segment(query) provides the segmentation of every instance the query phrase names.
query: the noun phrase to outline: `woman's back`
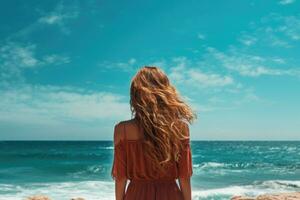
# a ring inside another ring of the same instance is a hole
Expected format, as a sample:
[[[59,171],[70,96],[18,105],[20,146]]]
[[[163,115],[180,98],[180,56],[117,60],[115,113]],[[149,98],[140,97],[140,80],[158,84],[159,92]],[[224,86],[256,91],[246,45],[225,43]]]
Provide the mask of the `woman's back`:
[[[192,174],[192,162],[190,144],[190,140],[188,139],[183,140],[184,147],[180,153],[180,158],[178,162],[174,160],[170,161],[167,166],[167,173],[158,172],[150,161],[145,155],[144,137],[142,130],[137,124],[135,119],[126,121],[122,121],[115,126],[114,135],[114,142],[115,146],[114,159],[112,173],[113,178],[118,179],[129,179],[130,181],[125,196],[125,200],[134,199],[141,199],[150,200],[154,199],[158,200],[177,199],[184,199],[175,180],[179,178],[189,178]],[[187,123],[181,122],[182,132],[184,132],[186,136],[189,136],[189,129]]]
[[[191,200],[191,192],[190,177],[192,174],[192,162],[190,146],[188,123],[192,123],[196,116],[192,109],[183,100],[164,72],[160,69],[154,66],[145,66],[139,70],[132,80],[130,86],[130,105],[131,115],[135,119],[119,122],[114,128],[114,161],[112,171],[112,175],[116,182],[116,200],[131,200],[135,199],[148,200]],[[127,180],[131,181],[125,193]],[[176,183],[177,177],[179,181],[180,189]]]

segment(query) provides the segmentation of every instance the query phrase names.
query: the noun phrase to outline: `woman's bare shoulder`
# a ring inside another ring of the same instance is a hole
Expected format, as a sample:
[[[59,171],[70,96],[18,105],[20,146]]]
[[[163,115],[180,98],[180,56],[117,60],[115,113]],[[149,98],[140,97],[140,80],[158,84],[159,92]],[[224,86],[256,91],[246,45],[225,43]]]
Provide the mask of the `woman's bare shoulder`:
[[[127,120],[118,121],[115,123],[115,127],[119,126],[118,127],[120,126],[127,125],[133,122],[133,119],[129,119]]]
[[[124,125],[124,121],[119,121],[115,123],[114,128],[114,143],[117,144],[122,140],[126,137],[125,136],[124,133],[125,135],[124,129],[125,131],[124,127],[125,123]]]
[[[123,138],[130,139],[128,140],[140,139],[142,136],[140,132],[136,122],[135,119],[131,119],[127,120],[119,121],[116,125],[116,129],[121,131],[118,132],[122,132],[120,137]]]

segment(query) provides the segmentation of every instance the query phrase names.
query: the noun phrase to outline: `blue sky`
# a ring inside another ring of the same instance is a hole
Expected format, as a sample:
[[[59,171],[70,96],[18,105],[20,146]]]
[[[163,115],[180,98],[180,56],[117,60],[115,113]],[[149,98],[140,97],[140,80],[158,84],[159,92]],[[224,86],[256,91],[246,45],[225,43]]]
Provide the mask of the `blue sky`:
[[[211,140],[300,140],[300,134],[300,12],[300,0],[289,0],[203,1],[64,1],[20,1],[9,0],[0,2],[0,140],[37,140],[87,140],[112,139],[113,127],[116,122],[130,119],[129,98],[129,89],[131,78],[142,65],[155,65],[162,68],[183,97],[197,113],[199,119],[190,127],[192,139]]]

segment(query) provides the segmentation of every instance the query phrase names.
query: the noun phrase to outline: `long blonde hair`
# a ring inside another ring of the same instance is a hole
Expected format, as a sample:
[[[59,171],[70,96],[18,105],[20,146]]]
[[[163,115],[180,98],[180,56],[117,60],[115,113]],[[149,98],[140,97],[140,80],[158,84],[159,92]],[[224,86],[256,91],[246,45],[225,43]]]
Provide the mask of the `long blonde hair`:
[[[176,122],[181,121],[185,121],[191,124],[197,116],[193,111],[180,97],[174,86],[171,85],[169,79],[163,71],[157,67],[153,66],[145,66],[139,70],[136,75],[132,78],[130,90],[130,105],[131,113],[143,129],[145,146],[145,154],[151,161],[156,169],[163,172],[166,168],[165,167],[168,162],[174,159],[177,162],[179,158],[179,153],[183,147],[181,139],[182,140],[187,138],[182,131],[182,124]]]

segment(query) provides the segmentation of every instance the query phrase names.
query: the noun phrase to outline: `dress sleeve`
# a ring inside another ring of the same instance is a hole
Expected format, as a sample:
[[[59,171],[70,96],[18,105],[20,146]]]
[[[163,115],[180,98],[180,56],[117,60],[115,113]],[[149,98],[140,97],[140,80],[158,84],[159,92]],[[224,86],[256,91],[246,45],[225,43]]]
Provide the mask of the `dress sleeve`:
[[[127,177],[126,174],[127,169],[126,164],[126,151],[123,139],[119,136],[123,133],[120,134],[121,128],[120,130],[120,125],[116,125],[114,129],[114,149],[113,162],[111,171],[111,175],[114,180],[119,180],[123,179]]]
[[[190,142],[190,138],[186,138],[188,139],[183,140],[183,149],[181,150],[179,159],[178,164],[178,177],[181,178],[186,178],[192,176],[193,172],[192,161],[192,154]],[[186,130],[189,137],[189,129],[187,124],[186,126]]]

